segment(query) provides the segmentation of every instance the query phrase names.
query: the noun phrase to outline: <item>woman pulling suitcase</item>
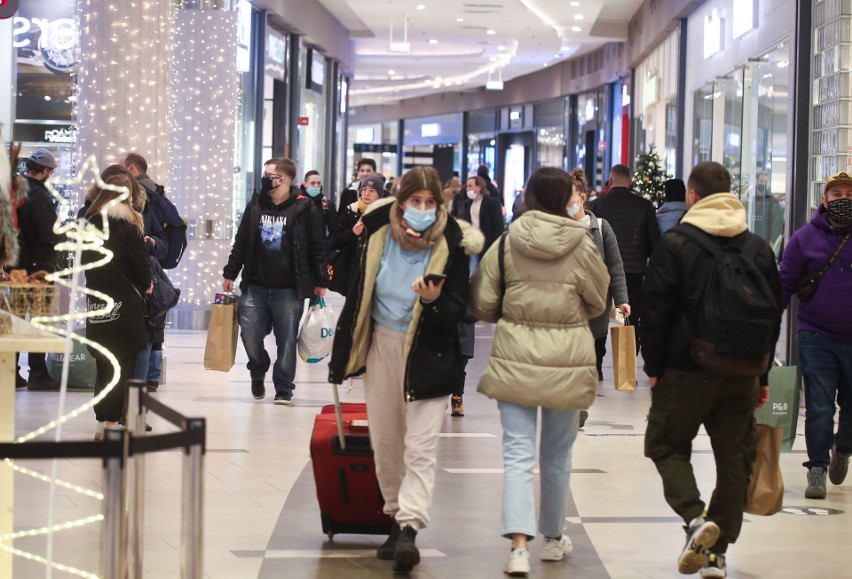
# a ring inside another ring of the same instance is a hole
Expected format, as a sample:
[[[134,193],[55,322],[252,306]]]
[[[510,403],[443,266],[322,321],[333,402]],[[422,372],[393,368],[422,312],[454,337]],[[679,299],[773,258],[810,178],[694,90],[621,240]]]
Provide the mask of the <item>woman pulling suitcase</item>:
[[[330,365],[329,382],[339,384],[351,376],[364,374],[366,402],[377,476],[385,502],[384,511],[395,519],[389,539],[377,551],[377,559],[394,560],[396,572],[410,572],[421,559],[415,543],[417,532],[429,525],[438,438],[451,387],[464,375],[457,328],[465,312],[469,281],[469,256],[480,253],[483,243],[482,234],[450,217],[443,201],[440,179],[433,168],[416,167],[401,177],[397,198],[377,201],[363,217],[364,235],[360,267],[338,323]]]

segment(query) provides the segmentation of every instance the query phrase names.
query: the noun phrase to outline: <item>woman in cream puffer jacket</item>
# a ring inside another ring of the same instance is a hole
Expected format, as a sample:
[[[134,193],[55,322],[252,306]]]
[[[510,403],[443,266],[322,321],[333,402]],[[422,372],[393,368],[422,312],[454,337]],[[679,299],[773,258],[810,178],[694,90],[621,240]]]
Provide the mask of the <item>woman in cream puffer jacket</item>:
[[[494,243],[484,257],[472,281],[469,309],[478,319],[497,323],[491,356],[477,390],[498,401],[503,429],[504,477],[504,499],[501,534],[514,542],[506,570],[520,575],[529,570],[527,542],[536,536],[533,479],[538,408],[542,407],[540,529],[545,538],[540,557],[545,560],[559,560],[571,550],[570,538],[561,536],[570,471],[570,453],[578,428],[578,411],[589,407],[595,399],[597,376],[594,343],[588,321],[604,312],[610,279],[601,255],[586,227],[568,217],[566,208],[572,193],[573,179],[559,168],[541,168],[532,175],[525,191],[526,212],[510,226],[505,241],[501,284],[500,242]]]

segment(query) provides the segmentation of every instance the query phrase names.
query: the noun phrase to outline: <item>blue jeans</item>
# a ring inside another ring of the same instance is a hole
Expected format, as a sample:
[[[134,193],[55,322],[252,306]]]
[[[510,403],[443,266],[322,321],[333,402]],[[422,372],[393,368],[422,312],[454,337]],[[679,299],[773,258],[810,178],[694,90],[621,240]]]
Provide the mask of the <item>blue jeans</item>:
[[[533,470],[536,456],[536,432],[538,407],[526,407],[498,401],[503,430],[504,490],[501,533],[504,537],[511,538],[512,534],[526,534],[530,541],[536,534]],[[569,490],[572,447],[577,435],[579,423],[579,412],[575,410],[555,410],[542,408],[541,446],[540,451],[540,480],[541,490],[539,531],[546,537],[556,538],[562,535]]]
[[[293,393],[296,370],[296,344],[300,320],[303,312],[304,301],[298,297],[295,289],[276,289],[249,285],[240,298],[238,310],[242,341],[249,358],[247,365],[252,380],[263,380],[271,362],[264,345],[264,338],[273,331],[276,340],[277,356],[273,370],[273,381],[276,393]]]
[[[827,467],[830,461],[829,454],[832,445],[836,443],[839,452],[852,453],[852,342],[840,341],[812,331],[799,331],[798,336],[798,345],[801,368],[804,380],[806,408],[805,433],[809,460],[803,464],[807,467]],[[835,400],[840,407],[837,433],[835,438],[834,430]]]
[[[151,349],[148,362],[147,377],[147,381],[154,382],[159,382],[161,376],[161,372],[163,355],[162,344],[153,344],[158,349]]]
[[[152,347],[151,343],[146,344],[146,349],[141,351],[137,354],[135,370],[131,379],[147,381],[149,372],[149,360]]]

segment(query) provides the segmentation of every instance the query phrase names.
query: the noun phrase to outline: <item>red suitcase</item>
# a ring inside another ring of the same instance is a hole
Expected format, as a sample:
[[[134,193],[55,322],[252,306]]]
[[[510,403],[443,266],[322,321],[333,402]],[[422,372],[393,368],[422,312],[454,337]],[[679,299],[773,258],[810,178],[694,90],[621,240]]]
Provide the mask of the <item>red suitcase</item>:
[[[325,406],[316,418],[310,448],[323,532],[331,539],[336,533],[367,534],[390,534],[392,519],[382,512],[384,502],[378,485],[372,449],[370,445],[365,404],[342,403],[339,415],[334,404]],[[342,428],[338,428],[338,415],[341,419]],[[344,441],[341,445],[341,432]]]

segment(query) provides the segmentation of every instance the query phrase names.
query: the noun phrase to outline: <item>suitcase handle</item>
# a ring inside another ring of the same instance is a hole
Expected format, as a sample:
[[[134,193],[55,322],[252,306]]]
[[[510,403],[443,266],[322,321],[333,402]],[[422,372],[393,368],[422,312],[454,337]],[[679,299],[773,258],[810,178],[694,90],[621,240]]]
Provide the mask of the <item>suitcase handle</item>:
[[[342,412],[338,388],[338,384],[334,383],[333,385],[333,393],[337,428],[338,432],[338,437],[337,437],[341,449],[345,451],[346,449],[346,438],[344,434]],[[350,386],[351,384],[351,378],[350,380]]]

